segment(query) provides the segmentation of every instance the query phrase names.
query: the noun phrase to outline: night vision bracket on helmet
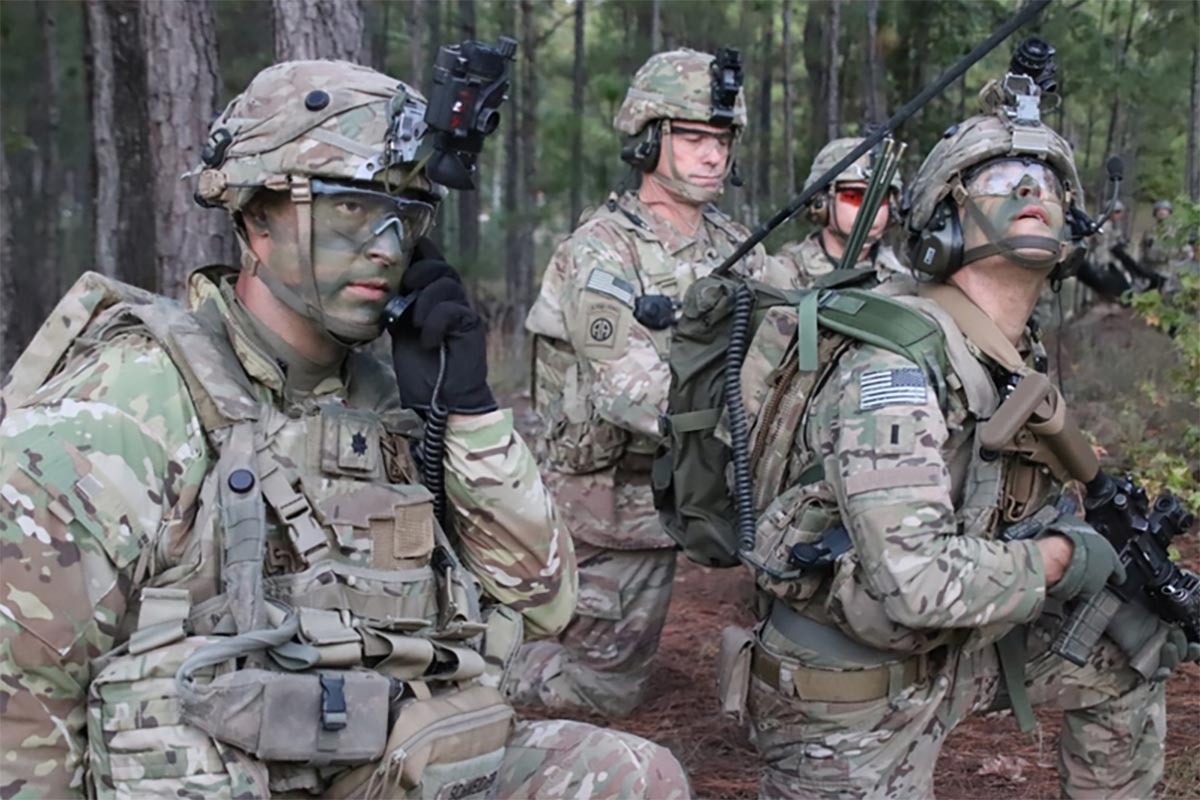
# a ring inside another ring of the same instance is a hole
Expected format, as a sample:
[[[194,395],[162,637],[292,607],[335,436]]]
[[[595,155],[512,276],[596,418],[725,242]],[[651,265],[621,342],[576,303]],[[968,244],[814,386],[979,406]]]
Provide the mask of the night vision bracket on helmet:
[[[744,77],[741,54],[737,48],[722,47],[718,50],[710,68],[712,79],[712,99],[713,115],[709,123],[721,127],[731,127],[734,123],[737,98],[744,84]]]
[[[434,64],[432,84],[424,121],[431,133],[428,144],[431,149],[425,169],[431,179],[450,188],[468,190],[475,189],[472,177],[484,139],[498,128],[500,121],[499,107],[507,97],[509,86],[509,65],[514,59],[517,48],[516,40],[502,35],[495,46],[472,40],[440,48]]]

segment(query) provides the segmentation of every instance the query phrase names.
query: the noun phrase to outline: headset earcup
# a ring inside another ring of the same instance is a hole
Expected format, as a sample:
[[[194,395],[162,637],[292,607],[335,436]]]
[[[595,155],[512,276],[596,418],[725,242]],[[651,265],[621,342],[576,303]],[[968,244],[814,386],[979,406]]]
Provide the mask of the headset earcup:
[[[642,134],[630,141],[621,149],[621,160],[643,173],[650,172],[656,168],[661,150],[661,120],[656,120],[649,123]]]
[[[911,255],[911,266],[916,271],[924,273],[939,281],[946,278],[962,265],[963,250],[964,246],[962,230],[956,209],[952,204],[943,201],[935,210],[928,225],[914,237]]]
[[[822,192],[815,196],[808,207],[807,215],[810,221],[819,227],[824,227],[828,224],[829,218],[829,204],[827,192]]]

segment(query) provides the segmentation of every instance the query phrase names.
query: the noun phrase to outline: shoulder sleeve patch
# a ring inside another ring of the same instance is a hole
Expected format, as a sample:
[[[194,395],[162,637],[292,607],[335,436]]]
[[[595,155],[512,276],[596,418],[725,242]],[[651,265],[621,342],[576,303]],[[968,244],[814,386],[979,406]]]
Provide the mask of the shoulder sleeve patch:
[[[625,280],[599,268],[595,268],[591,272],[584,287],[588,290],[609,296],[630,307],[634,305],[635,294],[633,285]]]
[[[859,410],[866,411],[896,405],[924,405],[928,400],[928,384],[923,370],[917,367],[903,368],[865,372],[859,379],[860,401]]]

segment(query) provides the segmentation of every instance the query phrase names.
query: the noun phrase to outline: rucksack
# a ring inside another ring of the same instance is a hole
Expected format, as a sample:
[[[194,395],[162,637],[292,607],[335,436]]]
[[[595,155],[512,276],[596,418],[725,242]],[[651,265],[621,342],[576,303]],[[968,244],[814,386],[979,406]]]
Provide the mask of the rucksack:
[[[941,329],[923,314],[880,293],[857,288],[870,280],[863,270],[836,271],[812,289],[781,289],[735,275],[711,275],[697,281],[686,293],[679,320],[673,331],[669,359],[671,379],[666,415],[661,420],[663,438],[655,457],[652,476],[655,504],[666,532],[691,560],[708,567],[735,567],[753,546],[753,517],[787,484],[819,480],[823,475],[788,476],[784,469],[800,410],[818,387],[845,347],[854,342],[867,343],[903,355],[926,371],[933,386],[942,386],[947,367]],[[746,454],[739,464],[732,446],[742,436]]]

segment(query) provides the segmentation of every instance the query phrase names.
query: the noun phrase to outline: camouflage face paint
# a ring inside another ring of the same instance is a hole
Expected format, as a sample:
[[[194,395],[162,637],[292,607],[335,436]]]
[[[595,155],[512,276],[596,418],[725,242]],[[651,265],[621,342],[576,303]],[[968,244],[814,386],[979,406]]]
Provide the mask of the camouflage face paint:
[[[317,300],[327,321],[373,327],[387,301],[398,289],[402,268],[417,241],[431,227],[435,209],[432,204],[420,200],[393,197],[382,193],[313,180],[311,237],[313,276],[302,274],[298,249],[308,243],[299,242],[295,214],[273,216],[268,224],[273,243],[266,267],[290,289],[302,297],[310,296],[315,281]]]
[[[981,212],[996,235],[1004,237],[1021,236],[1043,236],[1063,241],[1066,236],[1064,204],[1065,190],[1057,175],[1047,165],[1015,159],[1007,159],[990,163],[967,180],[966,186],[970,202]],[[990,243],[989,234],[963,209],[963,234],[965,247],[968,249]]]

